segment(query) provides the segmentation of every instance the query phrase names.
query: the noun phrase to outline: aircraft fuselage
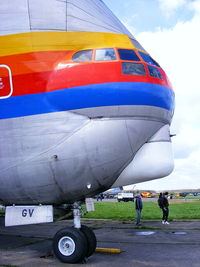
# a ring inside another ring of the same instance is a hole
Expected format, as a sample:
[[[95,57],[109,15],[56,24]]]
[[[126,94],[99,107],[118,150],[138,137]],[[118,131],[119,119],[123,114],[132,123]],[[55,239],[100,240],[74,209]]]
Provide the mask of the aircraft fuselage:
[[[0,36],[0,127],[1,131],[0,144],[0,201],[6,204],[59,204],[83,199],[88,196],[92,196],[111,187],[123,171],[134,158],[138,150],[162,127],[171,123],[174,107],[174,94],[164,71],[139,45],[136,41],[121,33],[89,32],[34,31]],[[133,183],[138,181],[134,178]]]

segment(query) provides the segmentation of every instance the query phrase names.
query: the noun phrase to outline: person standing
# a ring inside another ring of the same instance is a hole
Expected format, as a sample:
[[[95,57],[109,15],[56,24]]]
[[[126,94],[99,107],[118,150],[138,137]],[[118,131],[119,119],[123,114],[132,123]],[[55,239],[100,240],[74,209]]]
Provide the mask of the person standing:
[[[159,196],[158,200],[157,203],[158,201],[158,206],[159,206],[163,213],[162,220],[162,224],[164,221],[164,216],[163,203],[163,197],[164,199],[163,193],[160,193]]]
[[[138,194],[135,199],[135,206],[137,218],[136,223],[136,225],[141,225],[140,220],[141,220],[141,216],[143,205],[142,201],[141,196],[142,195]]]
[[[160,193],[159,196],[158,200],[158,204],[161,209],[163,208],[163,193]]]
[[[168,220],[169,210],[168,194],[168,192],[165,192],[163,197],[162,206],[163,214],[162,223],[165,224],[169,224]]]

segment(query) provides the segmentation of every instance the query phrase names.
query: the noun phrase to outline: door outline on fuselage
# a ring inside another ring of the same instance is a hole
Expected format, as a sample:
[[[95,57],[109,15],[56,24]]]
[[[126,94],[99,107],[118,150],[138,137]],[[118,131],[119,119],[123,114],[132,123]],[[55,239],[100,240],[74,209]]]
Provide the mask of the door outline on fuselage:
[[[1,66],[0,64],[0,68],[6,68],[8,72],[9,76],[9,80],[10,90],[9,94],[4,96],[0,96],[0,99],[4,99],[8,98],[12,95],[13,91],[13,86],[12,77],[12,73],[10,67],[4,64],[2,64]]]

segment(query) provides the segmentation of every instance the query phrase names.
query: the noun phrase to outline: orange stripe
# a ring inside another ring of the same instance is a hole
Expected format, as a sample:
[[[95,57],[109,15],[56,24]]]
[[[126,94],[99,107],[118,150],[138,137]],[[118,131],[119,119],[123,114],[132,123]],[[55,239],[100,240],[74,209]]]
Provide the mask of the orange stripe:
[[[54,70],[60,62],[67,61],[69,61],[74,51],[50,51],[45,52],[39,52],[23,54],[8,56],[1,57],[1,64],[3,64],[7,65],[11,68],[13,76],[14,75],[18,75],[31,73],[40,72],[46,72]]]

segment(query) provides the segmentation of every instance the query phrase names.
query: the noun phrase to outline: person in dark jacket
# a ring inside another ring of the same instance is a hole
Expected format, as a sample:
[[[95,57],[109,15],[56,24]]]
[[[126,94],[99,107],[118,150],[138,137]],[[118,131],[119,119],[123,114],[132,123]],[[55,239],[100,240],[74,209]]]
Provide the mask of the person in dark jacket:
[[[138,194],[135,199],[135,210],[136,208],[137,218],[136,225],[141,225],[140,220],[141,220],[141,216],[143,205],[142,201],[141,196],[142,195]]]
[[[165,192],[163,196],[162,206],[163,214],[162,223],[165,224],[169,224],[168,219],[169,212],[169,208],[167,207],[169,207],[168,196],[168,192]]]
[[[159,206],[162,210],[163,204],[163,193],[161,193],[159,194],[158,203]]]
[[[162,223],[164,223],[164,216],[165,212],[163,208],[163,201],[164,197],[163,193],[160,193],[159,196],[158,200],[157,203],[158,201],[158,206],[159,206],[163,213],[162,219]]]

